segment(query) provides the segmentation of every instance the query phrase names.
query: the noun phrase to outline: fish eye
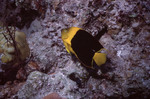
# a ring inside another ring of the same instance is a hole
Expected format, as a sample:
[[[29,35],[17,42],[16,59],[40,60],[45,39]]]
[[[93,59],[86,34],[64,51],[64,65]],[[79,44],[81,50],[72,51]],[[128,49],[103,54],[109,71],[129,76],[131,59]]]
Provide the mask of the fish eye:
[[[62,37],[63,39],[67,39],[68,37],[67,32],[68,34],[68,29],[62,29],[61,31]]]
[[[61,33],[67,33],[68,31],[68,29],[63,29],[62,28]]]

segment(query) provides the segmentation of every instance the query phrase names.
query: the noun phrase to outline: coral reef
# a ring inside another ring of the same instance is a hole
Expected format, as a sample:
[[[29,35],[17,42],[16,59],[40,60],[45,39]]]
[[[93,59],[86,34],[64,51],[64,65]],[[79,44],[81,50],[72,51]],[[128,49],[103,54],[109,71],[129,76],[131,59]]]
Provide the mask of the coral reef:
[[[22,85],[22,87],[17,87],[20,89],[15,89],[15,93],[11,93],[8,89],[4,87],[8,82],[4,85],[0,86],[0,98],[9,98],[13,99],[17,98],[22,99],[40,99],[52,93],[57,93],[53,96],[59,96],[63,98],[70,99],[110,99],[115,98],[120,99],[124,98],[128,99],[132,98],[141,99],[148,99],[150,90],[150,44],[150,4],[150,0],[135,0],[137,1],[129,0],[33,0],[33,3],[29,0],[9,0],[14,2],[15,6],[19,9],[21,9],[17,7],[21,6],[22,9],[28,9],[32,10],[30,13],[23,14],[17,11],[17,15],[21,15],[23,17],[20,19],[33,19],[29,21],[21,21],[19,22],[15,21],[16,26],[21,27],[21,31],[27,34],[27,41],[28,41],[32,56],[30,63],[26,64],[25,69],[27,73],[27,79]],[[65,49],[65,48],[61,39],[61,29],[70,27],[74,26],[82,28],[90,33],[94,36],[99,33],[106,24],[108,27],[108,32],[102,36],[102,37],[99,41],[108,51],[107,58],[108,60],[105,65],[102,66],[100,70],[95,71],[93,70],[89,70],[83,66],[76,58],[70,56]],[[0,13],[4,13],[5,9],[4,3],[7,0],[3,0],[0,4],[1,6],[2,2],[4,8],[0,10]],[[33,18],[32,13],[33,10],[37,13],[40,13],[40,16],[36,13]],[[7,19],[11,18],[11,16],[7,16]],[[15,14],[15,10],[11,10]],[[97,74],[98,78],[94,76]],[[31,13],[31,17],[27,17],[30,15]],[[29,24],[28,26],[25,24]],[[10,85],[13,86],[14,84]]]

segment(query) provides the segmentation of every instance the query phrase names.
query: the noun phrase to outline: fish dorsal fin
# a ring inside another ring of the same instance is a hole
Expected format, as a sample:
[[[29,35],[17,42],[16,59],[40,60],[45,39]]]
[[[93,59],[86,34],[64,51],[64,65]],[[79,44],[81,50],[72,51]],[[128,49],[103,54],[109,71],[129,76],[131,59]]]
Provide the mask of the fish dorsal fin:
[[[107,30],[107,26],[105,25],[103,29],[101,31],[100,30],[96,36],[93,37],[98,40],[109,30]]]

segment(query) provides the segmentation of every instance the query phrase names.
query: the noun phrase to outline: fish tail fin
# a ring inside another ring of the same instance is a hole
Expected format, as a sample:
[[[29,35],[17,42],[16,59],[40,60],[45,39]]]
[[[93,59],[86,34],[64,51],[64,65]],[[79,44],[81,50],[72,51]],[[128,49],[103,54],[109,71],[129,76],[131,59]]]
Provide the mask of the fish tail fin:
[[[96,52],[93,57],[94,62],[99,66],[100,66],[106,62],[106,54],[104,53],[100,53]]]

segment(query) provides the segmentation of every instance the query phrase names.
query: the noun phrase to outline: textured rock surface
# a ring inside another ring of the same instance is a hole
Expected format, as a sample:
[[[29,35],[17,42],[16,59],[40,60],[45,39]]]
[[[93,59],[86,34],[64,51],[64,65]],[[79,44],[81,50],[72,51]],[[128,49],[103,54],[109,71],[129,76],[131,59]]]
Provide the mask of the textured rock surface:
[[[67,0],[46,0],[41,2],[41,5],[45,4],[45,17],[35,19],[31,24],[29,28],[24,27],[22,30],[29,36],[27,37],[31,51],[34,57],[33,60],[38,63],[40,70],[44,73],[38,72],[32,72],[28,77],[26,82],[15,97],[24,98],[36,99],[41,98],[51,93],[56,92],[61,96],[65,98],[72,99],[89,99],[120,98],[132,98],[141,99],[150,97],[149,93],[150,91],[150,25],[150,0],[137,0],[135,1],[129,0]],[[105,23],[108,27],[108,33],[103,36],[100,40],[101,44],[108,50],[108,57],[109,61],[105,65],[104,67],[110,67],[114,69],[104,68],[107,72],[102,73],[107,77],[96,79],[92,76],[90,76],[86,69],[82,67],[78,60],[74,61],[72,60],[71,56],[67,53],[61,40],[61,35],[60,30],[67,27],[76,26],[83,28],[94,35],[96,35],[102,28]],[[37,10],[36,7],[31,4],[31,9]],[[24,2],[29,0],[20,0],[20,2]]]
[[[46,95],[48,95],[48,93],[56,92],[60,94],[60,95],[68,98],[71,99],[73,98],[80,99],[81,97],[80,93],[76,90],[78,90],[78,86],[77,86],[76,82],[72,81],[67,75],[68,75],[71,73],[67,71],[69,70],[72,71],[70,67],[72,67],[72,64],[69,65],[65,68],[67,69],[63,69],[55,73],[47,75],[48,74],[41,73],[37,71],[33,72],[29,75],[25,85],[18,91],[18,95],[17,95],[19,99],[40,99],[44,97]],[[76,68],[76,70],[82,72],[82,69]]]

